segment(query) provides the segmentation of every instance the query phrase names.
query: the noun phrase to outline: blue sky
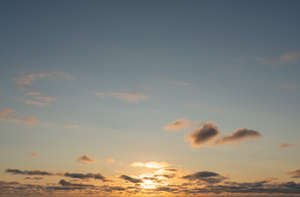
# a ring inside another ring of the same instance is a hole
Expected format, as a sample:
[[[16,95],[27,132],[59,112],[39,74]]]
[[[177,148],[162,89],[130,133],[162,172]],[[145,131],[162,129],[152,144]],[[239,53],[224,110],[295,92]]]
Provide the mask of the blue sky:
[[[15,180],[5,170],[9,168],[61,171],[69,170],[98,171],[109,176],[116,176],[122,171],[137,175],[138,172],[128,167],[132,162],[165,161],[181,169],[183,173],[205,170],[222,172],[236,181],[252,181],[274,177],[281,181],[296,181],[285,173],[299,169],[300,160],[297,156],[299,151],[300,48],[299,1],[125,1],[12,1],[0,2],[0,112],[10,109],[9,116],[3,115],[0,124],[0,180]],[[205,145],[196,148],[188,136],[209,121],[217,125],[221,133],[220,137],[230,135],[240,127],[260,133],[253,139],[243,138],[239,144]],[[180,131],[166,131],[163,127],[177,120],[187,121],[188,126]],[[83,167],[74,160],[84,153],[98,161]],[[104,162],[108,158],[113,158],[115,164],[109,165]],[[32,153],[38,153],[36,158],[27,157]],[[280,144],[290,144],[285,148],[280,148]]]

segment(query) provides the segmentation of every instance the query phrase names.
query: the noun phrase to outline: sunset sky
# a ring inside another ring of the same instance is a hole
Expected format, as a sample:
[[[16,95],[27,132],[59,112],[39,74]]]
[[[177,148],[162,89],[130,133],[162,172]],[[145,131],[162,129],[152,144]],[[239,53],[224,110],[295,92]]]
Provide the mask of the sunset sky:
[[[228,196],[243,197],[247,196],[300,197],[300,1],[294,0],[163,0],[108,1],[94,0],[1,0],[0,5],[0,197],[74,197],[173,197]]]

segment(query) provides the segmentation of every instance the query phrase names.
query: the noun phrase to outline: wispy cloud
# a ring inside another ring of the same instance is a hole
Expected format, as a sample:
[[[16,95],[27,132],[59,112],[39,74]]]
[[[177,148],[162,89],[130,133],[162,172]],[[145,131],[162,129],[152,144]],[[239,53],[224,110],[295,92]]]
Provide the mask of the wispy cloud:
[[[56,101],[56,98],[55,97],[45,96],[40,96],[40,92],[37,97],[36,94],[31,94],[29,95],[34,97],[33,98],[28,100],[25,100],[24,102],[25,104],[36,105],[40,107],[42,107],[46,106],[55,101]]]
[[[142,93],[137,92],[133,93],[127,92],[97,92],[96,95],[101,98],[108,97],[110,97],[117,98],[117,99],[129,102],[137,102],[148,99],[148,96],[147,96]]]
[[[219,174],[215,172],[207,171],[202,171],[198,172],[181,177],[184,179],[187,179],[191,181],[200,181],[211,184],[219,183],[226,179],[226,177],[222,176]]]
[[[23,88],[31,86],[33,82],[39,79],[49,78],[50,79],[60,78],[67,79],[71,79],[75,78],[71,75],[67,73],[61,72],[51,72],[49,73],[36,73],[26,74],[20,77],[14,79],[15,82],[18,87],[23,89]]]
[[[179,119],[171,123],[164,126],[163,129],[167,131],[178,131],[182,129],[186,130],[189,129],[193,129],[191,128],[195,127],[200,124],[200,121],[196,122],[193,122],[188,120],[184,118],[180,119]]]
[[[115,162],[115,159],[111,158],[107,158],[106,161],[107,164],[111,164]]]
[[[9,173],[15,175],[32,175],[47,176],[51,176],[56,174],[47,171],[33,170],[27,170],[11,169],[10,168],[8,169],[4,172]]]
[[[34,152],[30,154],[29,157],[38,157],[39,155],[40,154]]]
[[[288,172],[287,174],[291,176],[291,178],[300,178],[300,169],[297,170]]]
[[[137,184],[135,183],[139,183],[143,182],[142,179],[135,178],[125,175],[121,175],[120,178],[124,180],[129,182],[133,183]]]
[[[15,112],[15,111],[10,109],[2,109],[4,110],[0,111],[0,117],[2,121],[10,122],[15,123],[20,123],[25,124],[29,126],[35,126],[39,124],[38,120],[33,116],[22,117],[16,116],[11,116],[16,113]]]
[[[279,146],[279,148],[283,149],[290,148],[295,146],[295,144],[283,143],[282,142]]]
[[[166,162],[162,162],[151,161],[147,162],[135,162],[130,165],[133,167],[141,167],[148,168],[159,169],[164,168],[169,166],[170,165]]]
[[[261,63],[269,65],[274,65],[291,64],[297,64],[300,59],[300,51],[292,51],[281,54],[281,55],[269,58],[265,58],[260,57],[256,59]]]
[[[75,160],[78,162],[82,164],[87,164],[91,163],[96,162],[96,160],[86,154],[80,156]]]
[[[69,129],[76,129],[80,127],[78,124],[66,124],[65,123],[64,128]]]

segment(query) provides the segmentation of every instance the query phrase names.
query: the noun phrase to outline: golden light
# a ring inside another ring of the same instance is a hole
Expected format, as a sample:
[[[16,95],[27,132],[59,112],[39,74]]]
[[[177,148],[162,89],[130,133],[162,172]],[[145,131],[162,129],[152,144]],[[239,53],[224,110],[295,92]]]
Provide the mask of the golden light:
[[[156,183],[151,180],[143,180],[143,183],[141,183],[141,187],[145,189],[155,189],[158,184],[159,183]]]

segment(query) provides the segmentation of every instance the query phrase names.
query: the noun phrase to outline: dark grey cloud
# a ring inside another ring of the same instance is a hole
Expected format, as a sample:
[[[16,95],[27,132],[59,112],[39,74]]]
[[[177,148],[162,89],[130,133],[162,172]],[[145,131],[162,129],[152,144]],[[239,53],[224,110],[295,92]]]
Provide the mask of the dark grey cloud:
[[[104,176],[99,173],[95,174],[91,173],[85,173],[87,174],[81,173],[71,173],[67,172],[63,174],[65,175],[63,176],[67,177],[81,179],[90,179],[90,178],[104,181],[106,180]]]
[[[226,136],[222,138],[217,140],[215,143],[216,144],[232,143],[237,142],[243,141],[243,140],[251,138],[260,138],[261,136],[261,134],[257,131],[244,128],[240,128],[236,130],[233,133]]]
[[[45,176],[49,176],[54,175],[53,173],[45,171],[35,170],[26,170],[12,169],[8,169],[4,172],[9,173],[15,175],[31,175],[35,176],[33,175]]]
[[[189,136],[189,140],[192,146],[197,147],[199,147],[203,145],[207,142],[211,140],[220,133],[219,129],[218,128],[214,123],[210,122],[205,122],[201,127],[197,129]]]
[[[133,178],[129,176],[125,175],[121,175],[120,178],[127,181],[134,183],[139,183],[143,182],[142,179]]]
[[[291,178],[300,178],[300,169],[297,170],[288,172],[287,174],[291,176]]]
[[[198,172],[188,175],[182,177],[183,179],[187,179],[191,181],[197,180],[195,181],[201,181],[212,184],[219,183],[223,181],[227,177],[222,176],[219,174],[214,172],[208,171],[200,171],[202,172]]]

